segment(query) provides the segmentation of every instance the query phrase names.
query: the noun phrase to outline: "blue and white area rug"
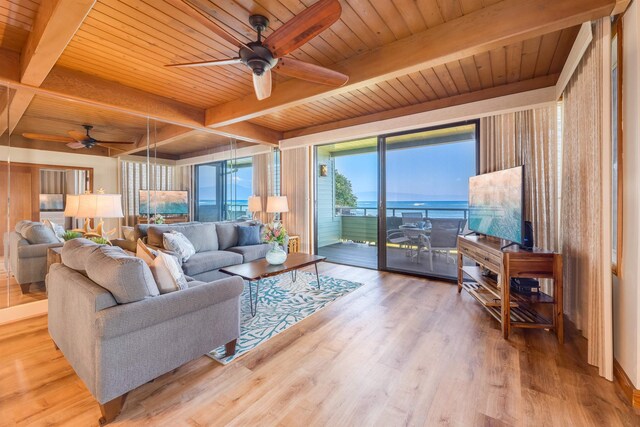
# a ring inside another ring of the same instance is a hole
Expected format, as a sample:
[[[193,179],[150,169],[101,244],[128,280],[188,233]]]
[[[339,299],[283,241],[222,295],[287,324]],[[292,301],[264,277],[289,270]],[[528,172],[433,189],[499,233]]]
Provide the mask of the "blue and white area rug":
[[[209,356],[225,365],[321,309],[333,301],[361,287],[364,284],[320,275],[321,289],[317,288],[316,274],[305,272],[298,272],[294,283],[290,273],[263,279],[260,285],[256,317],[251,317],[250,309],[248,281],[245,286],[242,296],[241,315],[241,330],[236,349],[236,353],[229,357],[224,357],[225,351],[224,345],[209,353]],[[255,299],[255,281],[252,285]]]

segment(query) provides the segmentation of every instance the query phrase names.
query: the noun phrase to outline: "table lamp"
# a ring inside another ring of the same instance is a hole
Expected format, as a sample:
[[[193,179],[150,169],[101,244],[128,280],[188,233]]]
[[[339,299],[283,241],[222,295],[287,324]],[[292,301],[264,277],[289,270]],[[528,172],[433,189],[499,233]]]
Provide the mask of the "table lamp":
[[[85,233],[85,236],[92,237],[102,237],[108,240],[107,236],[115,232],[115,229],[106,232],[102,229],[104,225],[103,218],[120,218],[124,217],[122,210],[121,194],[107,194],[99,193],[97,194],[84,194],[79,196],[79,203],[77,216],[87,218],[94,218],[99,220],[95,229]]]
[[[66,200],[65,209],[63,215],[66,217],[71,217],[75,219],[79,218],[78,214],[77,216],[79,204],[79,195],[72,194],[66,195]],[[72,231],[84,234],[90,231],[89,224],[90,218],[85,218],[84,224],[83,228],[74,228],[70,231]]]
[[[248,211],[252,213],[252,219],[255,220],[255,212],[261,212],[262,210],[262,198],[259,196],[250,196],[248,199]]]
[[[289,212],[287,198],[286,196],[269,196],[267,200],[267,213],[274,213],[274,221],[279,221],[281,213]]]

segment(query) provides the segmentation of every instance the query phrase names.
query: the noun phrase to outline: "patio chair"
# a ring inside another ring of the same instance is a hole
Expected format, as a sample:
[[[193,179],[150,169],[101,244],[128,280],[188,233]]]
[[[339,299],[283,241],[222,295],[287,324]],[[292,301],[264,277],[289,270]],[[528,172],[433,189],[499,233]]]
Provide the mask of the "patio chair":
[[[450,256],[452,251],[457,249],[457,237],[466,224],[466,220],[462,219],[430,219],[431,223],[431,231],[428,238],[427,249],[430,255],[430,269],[433,270],[433,262],[434,252],[444,252],[446,256],[447,265],[451,259],[455,263],[456,259]]]
[[[411,246],[411,239],[406,236],[403,230],[397,229],[387,230],[387,242],[396,245],[401,249],[406,249],[406,256],[410,256]]]

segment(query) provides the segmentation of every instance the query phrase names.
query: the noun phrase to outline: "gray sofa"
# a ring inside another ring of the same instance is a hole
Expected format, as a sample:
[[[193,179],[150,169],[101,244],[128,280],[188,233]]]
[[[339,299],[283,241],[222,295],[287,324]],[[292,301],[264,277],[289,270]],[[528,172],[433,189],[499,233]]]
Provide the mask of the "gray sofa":
[[[142,238],[152,248],[166,250],[163,245],[163,234],[175,230],[183,233],[196,249],[196,254],[189,258],[182,266],[184,273],[197,280],[210,281],[228,276],[218,270],[230,266],[245,263],[264,258],[270,248],[270,244],[261,244],[245,246],[238,246],[238,235],[237,226],[243,226],[261,224],[253,221],[246,221],[242,222],[195,222],[161,225],[135,225],[134,239]],[[135,252],[135,242],[125,242],[121,240],[111,242]]]
[[[62,244],[52,231],[47,228],[41,223],[29,221],[20,221],[16,226],[14,231],[6,233],[4,237],[5,243],[5,256],[8,256],[12,274],[21,288],[22,293],[28,293],[31,284],[44,281],[45,279],[47,264],[47,252],[48,248],[63,246]]]
[[[120,248],[94,244],[86,239],[75,239],[66,243],[62,251],[62,264],[53,264],[46,279],[49,296],[49,332],[53,340],[100,405],[103,417],[101,423],[109,422],[118,415],[128,392],[222,345],[226,345],[228,355],[235,353],[235,344],[240,332],[240,298],[244,282],[238,277],[229,277],[210,283],[191,281],[186,289],[160,295],[150,270],[143,260],[128,255]]]

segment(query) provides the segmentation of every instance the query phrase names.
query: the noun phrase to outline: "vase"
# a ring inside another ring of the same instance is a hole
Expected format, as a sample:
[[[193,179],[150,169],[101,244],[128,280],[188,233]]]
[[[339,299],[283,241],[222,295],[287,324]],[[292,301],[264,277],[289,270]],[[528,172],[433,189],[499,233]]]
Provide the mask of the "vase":
[[[272,247],[267,253],[265,258],[269,264],[274,265],[279,265],[285,262],[287,258],[287,254],[281,246],[277,243],[272,243]]]

